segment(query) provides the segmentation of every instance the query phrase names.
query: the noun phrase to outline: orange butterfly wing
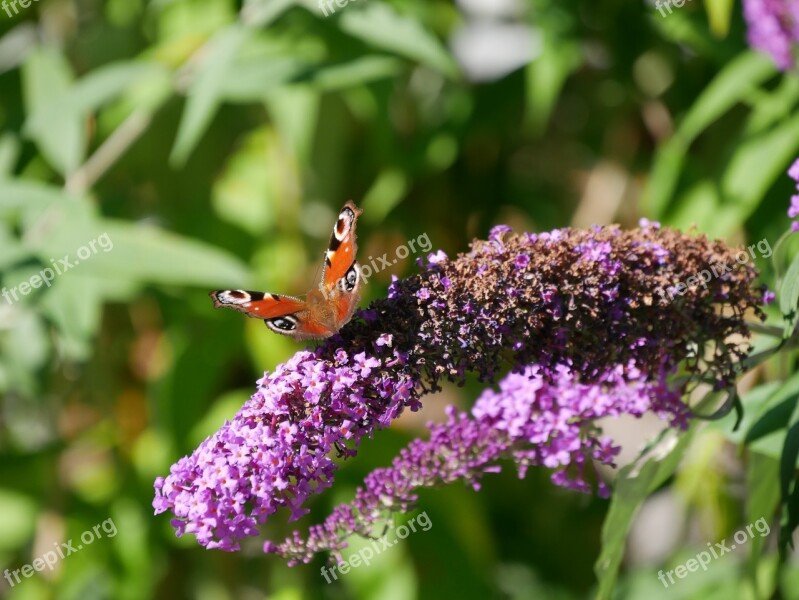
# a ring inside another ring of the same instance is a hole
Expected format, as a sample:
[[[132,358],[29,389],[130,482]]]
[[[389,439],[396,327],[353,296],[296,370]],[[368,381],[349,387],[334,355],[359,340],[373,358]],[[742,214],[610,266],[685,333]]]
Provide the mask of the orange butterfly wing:
[[[353,202],[348,201],[341,210],[331,236],[328,248],[325,254],[324,266],[320,288],[325,294],[334,288],[339,281],[346,275],[355,262],[355,256],[357,252],[355,229],[357,218],[362,212]]]
[[[263,319],[266,325],[275,332],[290,335],[297,330],[301,323],[298,313],[306,312],[307,307],[306,303],[298,298],[254,291],[238,290],[218,290],[209,293],[216,308],[223,307],[231,308],[245,314],[250,317]]]

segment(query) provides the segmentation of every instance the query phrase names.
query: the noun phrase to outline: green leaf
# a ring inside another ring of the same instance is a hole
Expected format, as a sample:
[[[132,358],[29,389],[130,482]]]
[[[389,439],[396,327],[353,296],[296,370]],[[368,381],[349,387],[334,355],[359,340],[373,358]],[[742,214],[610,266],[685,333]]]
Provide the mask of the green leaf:
[[[310,70],[305,76],[301,77],[299,81],[308,83],[314,88],[320,91],[336,91],[345,90],[377,80],[393,77],[402,72],[404,65],[394,57],[372,55],[363,57],[347,62]]]
[[[6,223],[0,222],[0,271],[4,270],[16,264],[30,256],[30,252],[24,247],[18,238],[14,236],[10,228]]]
[[[33,539],[37,528],[37,518],[40,508],[41,500],[21,494],[17,489],[0,488],[0,530],[4,533],[0,538],[0,551],[7,552],[15,552]],[[6,481],[7,486],[12,481]]]
[[[52,321],[58,330],[61,352],[66,356],[77,361],[83,361],[90,357],[92,348],[91,342],[99,327],[103,300],[99,283],[95,278],[85,276],[86,270],[82,271],[67,272],[56,278],[52,286],[45,294],[39,306],[43,315]]]
[[[783,522],[780,538],[780,547],[781,551],[793,546],[792,537],[793,532],[799,524],[799,481],[796,477],[796,463],[799,458],[799,407],[795,407],[788,424],[788,430],[786,435],[780,460],[779,476],[781,496],[784,509]]]
[[[82,163],[86,144],[85,133],[87,119],[98,109],[124,92],[143,81],[163,81],[169,77],[166,67],[153,62],[131,61],[107,65],[92,72],[73,84],[50,90],[46,99],[37,102],[31,110],[25,123],[25,132],[38,142],[46,156],[49,148],[57,145],[57,153],[55,165],[62,174],[69,174]]]
[[[177,167],[183,165],[209,125],[221,101],[221,94],[228,70],[233,63],[239,49],[251,33],[249,30],[239,25],[232,25],[220,31],[209,41],[203,57],[203,61],[195,74],[194,80],[188,92],[188,97],[181,119],[175,143],[170,156],[170,162]]]
[[[291,153],[297,165],[305,165],[312,164],[313,143],[316,134],[319,115],[320,95],[316,90],[305,86],[292,86],[277,91],[268,95],[265,102],[277,130],[283,143]],[[293,170],[294,180],[291,185],[296,184],[298,190],[301,185],[298,172],[301,167],[297,166]]]
[[[774,91],[769,93],[764,91],[756,96],[755,101],[751,107],[751,114],[747,121],[744,132],[746,136],[751,136],[767,129],[779,121],[785,120],[793,114],[794,108],[799,101],[799,76],[792,73],[785,73]]]
[[[739,226],[752,214],[775,181],[784,174],[785,167],[799,150],[799,114],[779,124],[770,132],[742,142],[736,149],[722,178],[722,194],[724,198],[723,213],[717,216],[717,220],[721,225],[717,226],[718,233],[726,233]]]
[[[746,480],[747,498],[746,507],[747,523],[754,523],[763,517],[767,520],[773,515],[779,502],[780,493],[778,484],[779,462],[773,458],[756,452],[750,452],[748,456]],[[761,536],[752,537],[749,544],[749,555],[747,561],[747,574],[756,589],[760,589],[758,573],[758,566],[766,540]],[[770,597],[771,593],[764,593],[757,596],[763,598]]]
[[[254,27],[264,28],[268,26],[283,14],[290,8],[296,4],[296,0],[245,0],[241,13],[242,18],[247,25]]]
[[[2,344],[3,354],[7,357],[8,363],[12,368],[24,369],[28,374],[32,374],[45,365],[50,353],[51,348],[46,328],[41,318],[34,312],[27,309],[20,309],[15,313],[12,326],[2,337]]]
[[[793,483],[793,488],[787,497],[783,498],[783,510],[782,525],[779,542],[779,547],[781,555],[785,556],[788,549],[794,549],[793,534],[799,524],[799,478],[794,478]]]
[[[602,532],[602,549],[594,568],[598,581],[598,591],[596,597],[603,600],[611,598],[623,556],[628,533],[634,519],[643,502],[667,480],[675,471],[693,435],[694,427],[680,435],[673,431],[667,431],[660,443],[650,450],[645,452],[633,463],[621,469],[617,479],[609,510],[605,519]]]
[[[752,427],[747,434],[744,442],[748,444],[786,427],[799,399],[799,392],[781,402],[776,406],[768,410]]]
[[[657,152],[651,176],[647,184],[643,199],[649,213],[656,218],[664,218],[674,196],[691,144],[696,137],[736,105],[744,100],[762,83],[777,73],[776,69],[771,60],[759,53],[747,51],[730,61],[704,90],[691,107],[672,138],[663,143]],[[732,168],[728,169],[725,189],[748,209],[753,196],[768,181],[774,170],[784,168],[775,160],[766,170],[766,176],[760,177],[757,185],[745,182],[746,193],[740,193],[729,186],[754,172],[747,170],[745,174]],[[752,150],[753,154],[739,157],[738,161],[760,162],[762,154],[759,147]],[[781,137],[774,145],[789,146],[787,135]],[[739,163],[735,168],[742,168]],[[748,164],[747,169],[753,168]]]
[[[764,82],[777,74],[777,70],[772,60],[764,54],[752,51],[745,51],[725,65],[695,101],[679,127],[678,134],[688,143],[736,105],[746,99],[748,95]]]
[[[66,251],[73,258],[80,248],[89,248],[92,241],[101,240],[105,235],[111,244],[105,244],[106,250],[96,243],[97,252],[79,265],[80,270],[96,276],[170,285],[195,285],[203,287],[243,287],[250,278],[248,269],[241,261],[225,252],[203,242],[193,240],[153,227],[139,226],[120,221],[103,220],[86,224],[81,233],[82,237],[71,236],[71,245],[65,237],[59,237],[57,245],[41,244],[38,250],[40,257],[47,256],[60,257]]]
[[[20,143],[18,138],[13,133],[7,132],[0,136],[0,178],[12,175],[19,157],[20,151]]]
[[[84,214],[92,210],[90,206],[84,201],[66,193],[63,189],[34,181],[12,180],[6,180],[0,179],[0,217],[10,222],[20,222],[24,230],[24,241],[27,246],[30,241],[29,235],[35,236],[35,232],[30,229],[37,224],[45,226],[41,228],[56,227],[61,219],[68,213],[73,215]]]
[[[168,72],[165,66],[155,62],[135,61],[127,61],[106,65],[91,72],[77,82],[62,99],[86,115],[95,111],[127,90],[142,82],[150,80],[162,81]]]
[[[108,279],[128,282],[127,287],[112,286],[115,290],[130,289],[130,285],[139,282],[154,282],[177,285],[222,286],[241,286],[249,280],[249,270],[239,259],[206,243],[186,238],[154,227],[137,225],[119,220],[98,218],[89,204],[50,186],[0,180],[0,217],[21,213],[28,214],[30,223],[23,240],[26,251],[35,256],[46,266],[59,263],[62,259],[79,264],[64,271],[63,277],[73,272]],[[86,256],[82,262],[80,255]]]
[[[56,50],[48,48],[38,48],[29,55],[22,68],[22,78],[26,111],[29,116],[24,127],[24,134],[34,141],[48,162],[63,176],[70,174],[82,163],[86,148],[86,137],[85,124],[81,113],[75,108],[67,105],[58,110],[57,103],[72,85],[73,76],[69,65],[65,58]]]
[[[541,54],[528,64],[526,71],[526,118],[536,133],[540,133],[546,125],[562,89],[569,75],[579,68],[582,63],[583,54],[579,43],[568,40],[559,40],[553,39],[544,44]]]
[[[674,197],[682,170],[688,154],[688,143],[680,136],[675,136],[663,143],[656,151],[653,165],[642,200],[648,214],[657,219],[664,218],[668,210],[670,201]]]
[[[306,60],[293,57],[271,57],[267,58],[259,56],[245,61],[237,61],[226,69],[219,84],[219,97],[225,100],[243,103],[261,101],[271,92],[297,79],[300,74],[307,72],[309,65]]]
[[[382,169],[363,198],[362,205],[365,214],[370,222],[379,223],[383,222],[386,217],[401,201],[408,191],[409,181],[407,175],[398,167]]]
[[[685,229],[699,225],[703,232],[710,234],[707,229],[712,227],[719,208],[720,200],[719,191],[715,182],[708,180],[703,180],[698,182],[687,191],[678,196],[669,221],[670,225],[679,229]]]
[[[785,317],[794,317],[796,313],[799,302],[799,253],[794,258],[790,266],[783,279],[779,289],[779,302],[780,310]]]
[[[343,31],[375,47],[384,49],[428,66],[451,78],[457,77],[458,71],[456,64],[437,38],[421,26],[418,20],[408,16],[401,15],[386,3],[367,3],[363,9],[352,7],[342,13],[339,24]]]
[[[710,28],[714,35],[718,37],[725,37],[728,33],[734,4],[734,0],[705,0],[705,8],[707,12]]]
[[[761,408],[759,417],[747,432],[743,442],[747,445],[770,434],[787,427],[799,399],[799,373],[796,373],[780,386],[775,392],[770,395]]]
[[[223,219],[240,227],[252,235],[262,234],[272,226],[276,217],[276,208],[280,203],[280,193],[281,184],[289,175],[289,170],[285,165],[287,157],[275,132],[269,128],[261,128],[250,132],[243,141],[240,148],[230,156],[221,175],[214,183],[212,191],[212,202],[215,212]]]
[[[191,442],[196,445],[200,445],[206,438],[216,432],[226,420],[231,420],[234,416],[250,398],[252,394],[252,390],[246,389],[227,392],[215,400],[211,406],[205,412],[201,420],[197,421],[194,425],[189,435]]]
[[[661,4],[664,8],[663,13],[652,11],[650,21],[654,29],[667,41],[684,48],[688,51],[714,60],[719,64],[723,64],[728,58],[726,51],[710,34],[704,22],[694,18],[686,11],[674,7],[670,14],[665,7],[666,1]]]

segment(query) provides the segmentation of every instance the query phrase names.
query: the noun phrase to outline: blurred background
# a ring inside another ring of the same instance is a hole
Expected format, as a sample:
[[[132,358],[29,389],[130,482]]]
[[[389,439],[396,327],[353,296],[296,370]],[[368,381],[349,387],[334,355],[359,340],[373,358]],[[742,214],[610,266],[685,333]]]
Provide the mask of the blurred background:
[[[255,380],[303,347],[234,312],[213,310],[207,291],[232,286],[299,295],[315,284],[335,215],[349,198],[365,210],[358,230],[362,264],[422,235],[452,256],[499,222],[527,231],[618,222],[630,228],[643,216],[738,243],[777,239],[786,228],[791,183],[784,173],[799,150],[799,80],[747,48],[740,4],[732,0],[692,0],[664,12],[644,0],[349,0],[320,5],[311,0],[7,0],[0,5],[0,279],[5,293],[0,299],[0,570],[15,570],[96,526],[92,543],[27,578],[0,578],[0,596],[21,599],[167,598],[242,599],[585,598],[596,593],[596,563],[608,502],[553,487],[543,469],[520,481],[512,468],[487,478],[479,494],[460,485],[422,492],[420,504],[433,525],[329,585],[320,574],[325,558],[292,569],[254,546],[233,554],[201,549],[191,536],[177,539],[166,515],[152,516],[153,480],[231,417],[255,389]],[[696,433],[678,472],[647,502],[633,524],[614,598],[757,598],[756,573],[774,573],[777,558],[767,537],[764,555],[744,549],[666,590],[656,576],[749,523],[748,493],[776,507],[773,487],[750,485],[758,476],[775,475],[780,443],[765,443],[743,461],[728,419]],[[301,528],[320,521],[336,503],[348,500],[366,472],[384,465],[450,403],[468,408],[481,388],[467,385],[426,399],[425,409],[367,441],[339,472],[334,488],[314,499]],[[385,294],[390,277],[414,273],[418,251],[371,278],[361,305]],[[614,430],[633,454],[661,428],[659,423],[631,422]],[[782,598],[799,598],[799,571],[792,564],[779,576]],[[281,514],[266,526],[263,538],[280,539],[293,529]]]

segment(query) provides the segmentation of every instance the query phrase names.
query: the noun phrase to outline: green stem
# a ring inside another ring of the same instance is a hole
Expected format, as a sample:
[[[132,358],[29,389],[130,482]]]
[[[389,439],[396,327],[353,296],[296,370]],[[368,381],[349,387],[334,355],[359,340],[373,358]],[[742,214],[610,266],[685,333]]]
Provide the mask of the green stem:
[[[780,339],[784,337],[785,332],[784,328],[752,322],[747,322],[747,327],[753,332]]]

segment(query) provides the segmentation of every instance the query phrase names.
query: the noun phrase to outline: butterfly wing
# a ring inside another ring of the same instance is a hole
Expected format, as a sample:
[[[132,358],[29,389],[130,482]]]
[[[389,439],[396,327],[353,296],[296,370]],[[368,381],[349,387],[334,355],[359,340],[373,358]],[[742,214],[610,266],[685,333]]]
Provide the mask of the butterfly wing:
[[[340,280],[347,277],[354,265],[356,271],[360,271],[355,260],[357,249],[355,229],[358,217],[362,212],[352,201],[348,201],[341,210],[331,236],[328,248],[325,255],[322,279],[320,283],[320,288],[326,295],[336,287]]]
[[[295,337],[302,332],[303,317],[307,310],[307,305],[303,300],[293,297],[253,291],[239,290],[217,290],[209,293],[215,308],[225,307],[234,309],[245,314],[250,317],[263,319],[266,325],[274,332]]]
[[[348,201],[341,210],[331,236],[329,245],[325,255],[324,269],[320,286],[320,290],[331,306],[333,323],[332,327],[336,331],[350,320],[357,306],[362,279],[361,269],[356,260],[357,247],[356,238],[357,217],[363,212],[352,202]]]

